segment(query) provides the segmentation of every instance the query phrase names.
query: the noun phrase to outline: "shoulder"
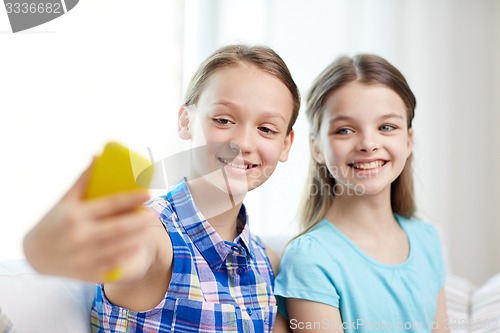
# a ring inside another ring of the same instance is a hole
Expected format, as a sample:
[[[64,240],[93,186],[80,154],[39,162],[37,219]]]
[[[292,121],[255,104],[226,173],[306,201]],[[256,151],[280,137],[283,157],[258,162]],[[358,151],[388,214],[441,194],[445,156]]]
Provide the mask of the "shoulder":
[[[334,238],[337,236],[333,228],[331,228],[330,223],[325,220],[320,220],[317,224],[304,234],[300,235],[291,241],[288,245],[286,251],[298,251],[300,248],[300,251],[315,251],[321,249]]]
[[[442,265],[443,259],[443,252],[441,240],[436,228],[434,225],[428,222],[417,219],[408,219],[404,218],[402,219],[398,218],[402,226],[409,238],[411,250],[414,257],[420,258],[427,262],[433,263],[438,267]]]
[[[280,264],[280,258],[272,248],[265,243],[262,238],[254,234],[250,234],[250,241],[254,252],[256,251],[260,253],[260,256],[264,258],[264,260],[268,261],[271,266],[274,275],[276,275],[278,271]]]
[[[412,261],[417,265],[421,265],[421,267],[430,265],[431,268],[434,275],[432,277],[429,281],[439,281],[439,286],[438,290],[442,289],[444,286],[446,275],[446,266],[443,251],[443,247],[440,236],[435,226],[429,222],[417,219],[409,219],[403,218],[400,221],[404,229],[407,233],[410,239],[410,245],[414,260]]]
[[[339,297],[336,286],[337,281],[342,273],[341,267],[332,252],[339,253],[339,249],[330,243],[337,243],[333,237],[334,233],[332,229],[328,227],[328,222],[321,222],[306,233],[296,238],[289,243],[282,258],[279,273],[276,279],[275,288],[275,294],[281,307],[283,307],[283,298],[293,298],[313,301],[330,305],[336,307],[339,305]]]
[[[156,197],[149,201],[150,202],[145,203],[145,207],[149,208],[150,209],[162,220],[164,220],[170,218],[174,212],[174,210],[172,204],[168,199],[168,194],[164,196],[162,196]]]
[[[437,240],[438,242],[439,238],[438,233],[435,226],[431,223],[427,221],[416,218],[406,218],[401,216],[397,216],[398,220],[405,231],[415,237],[419,237],[428,239]]]
[[[164,195],[158,196],[154,198],[148,202],[143,205],[150,209],[164,222],[172,219],[172,217],[177,218],[176,214],[176,210],[179,209],[179,206],[189,205],[193,203],[190,193],[185,180],[181,180],[176,184],[169,188],[168,192]]]
[[[325,221],[321,221],[310,230],[294,239],[288,244],[284,252],[282,260],[282,265],[306,266],[317,265],[321,265],[324,261],[324,257],[327,253],[331,254],[335,252],[335,247],[340,243],[335,240],[337,236],[333,229],[334,228],[329,228],[329,223]]]

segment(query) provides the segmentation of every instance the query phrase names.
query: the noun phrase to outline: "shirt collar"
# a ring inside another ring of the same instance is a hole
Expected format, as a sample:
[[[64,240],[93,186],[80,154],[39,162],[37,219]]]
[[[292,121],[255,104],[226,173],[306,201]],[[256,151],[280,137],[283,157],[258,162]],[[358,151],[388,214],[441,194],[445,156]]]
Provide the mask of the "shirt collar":
[[[210,224],[203,216],[196,206],[188,187],[185,179],[182,179],[174,188],[170,193],[169,200],[171,200],[173,207],[179,220],[179,224],[182,225],[187,234],[212,269],[219,269],[222,264],[230,253],[235,251],[231,247],[241,245],[245,250],[246,256],[255,261],[254,252],[251,243],[251,235],[249,229],[248,216],[244,205],[241,206],[238,216],[238,221],[243,224],[243,228],[240,234],[235,238],[233,242],[225,242]]]

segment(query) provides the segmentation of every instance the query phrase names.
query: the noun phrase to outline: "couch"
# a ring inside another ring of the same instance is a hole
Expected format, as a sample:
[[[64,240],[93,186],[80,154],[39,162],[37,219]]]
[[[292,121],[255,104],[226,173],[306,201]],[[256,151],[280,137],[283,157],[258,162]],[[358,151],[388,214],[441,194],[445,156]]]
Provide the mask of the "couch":
[[[58,277],[44,276],[37,273],[30,267],[24,259],[0,261],[0,308],[11,320],[19,333],[90,333],[89,317],[95,285]]]
[[[95,285],[64,278],[40,275],[31,268],[24,259],[0,261],[0,308],[10,318],[17,329],[17,333],[90,333],[89,318]],[[464,279],[452,275],[448,276],[446,287],[451,333],[468,332],[472,325],[476,326],[474,332],[500,332],[500,273],[478,289]],[[473,296],[477,296],[481,301],[481,306],[477,308],[476,316],[472,316],[468,313],[474,309]]]

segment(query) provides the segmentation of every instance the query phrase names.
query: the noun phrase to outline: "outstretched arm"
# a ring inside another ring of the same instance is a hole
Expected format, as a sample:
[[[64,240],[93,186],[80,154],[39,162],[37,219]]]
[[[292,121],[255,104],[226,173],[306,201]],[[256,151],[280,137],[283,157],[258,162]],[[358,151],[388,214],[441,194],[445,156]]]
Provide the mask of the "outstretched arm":
[[[170,267],[171,250],[169,238],[161,223],[153,213],[140,207],[150,197],[142,191],[119,194],[86,201],[83,196],[89,177],[90,166],[64,196],[24,238],[24,251],[27,259],[34,269],[45,274],[58,275],[93,282],[103,282],[104,275],[119,266],[124,272],[119,282],[114,284],[105,286],[107,296],[112,302],[117,301],[125,306],[133,304],[118,298],[116,291],[122,290],[126,285],[129,291],[139,290],[146,280],[153,286],[159,288],[158,283],[151,284],[161,272],[165,273]],[[158,255],[161,246],[166,251],[162,255]],[[162,281],[164,286],[166,278],[164,274]],[[155,301],[158,297],[150,299],[149,303]],[[151,296],[149,292],[142,297]]]
[[[139,192],[117,195],[85,202],[82,198],[89,177],[90,165],[63,197],[26,235],[24,239],[24,251],[27,259],[34,269],[44,274],[59,275],[88,281],[97,282],[101,280],[105,273],[113,269],[138,249],[145,239],[147,227],[151,219],[151,214],[137,210],[149,196],[145,193]]]

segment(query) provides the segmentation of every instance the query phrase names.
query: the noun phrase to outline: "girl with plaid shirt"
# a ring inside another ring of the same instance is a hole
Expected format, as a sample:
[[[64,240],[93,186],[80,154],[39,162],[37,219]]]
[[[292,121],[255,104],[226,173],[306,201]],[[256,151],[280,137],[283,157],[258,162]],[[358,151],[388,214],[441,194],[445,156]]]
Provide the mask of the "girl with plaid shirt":
[[[299,92],[283,60],[271,48],[259,46],[230,45],[219,49],[203,62],[189,85],[184,104],[178,112],[178,132],[180,139],[192,140],[188,166],[174,165],[178,169],[187,171],[185,177],[166,194],[149,202],[144,210],[137,210],[148,198],[144,193],[119,194],[89,201],[82,201],[82,194],[87,182],[87,170],[65,196],[25,238],[25,253],[32,266],[40,272],[99,282],[91,316],[92,332],[270,332],[274,326],[285,325],[281,317],[276,318],[276,301],[273,295],[274,275],[278,259],[249,231],[249,220],[242,202],[246,192],[260,186],[274,171],[278,162],[286,162],[294,135],[292,127],[297,117],[300,105]],[[103,281],[102,276],[117,266],[122,268],[122,277],[117,281]]]

